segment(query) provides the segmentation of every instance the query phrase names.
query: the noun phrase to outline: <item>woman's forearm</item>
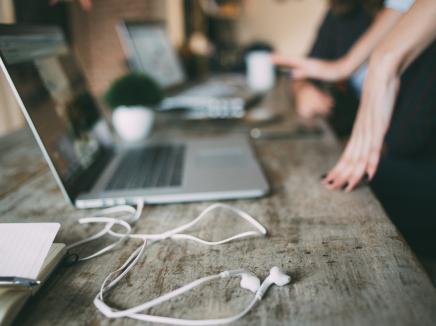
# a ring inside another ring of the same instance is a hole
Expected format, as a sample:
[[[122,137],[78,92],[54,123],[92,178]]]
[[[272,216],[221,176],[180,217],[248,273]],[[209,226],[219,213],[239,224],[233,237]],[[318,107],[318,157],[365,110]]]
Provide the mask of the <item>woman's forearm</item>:
[[[391,31],[386,36],[376,49],[371,57],[371,62],[372,66],[382,68],[386,73],[400,75],[424,50],[436,37],[436,0],[417,0],[410,10],[406,13],[401,18]]]
[[[340,61],[343,62],[341,66],[345,68],[344,75],[350,75],[365,62],[366,62],[372,52],[380,42],[389,32],[400,19],[404,13],[390,8],[384,8],[377,16],[374,22],[349,51]]]
[[[417,0],[408,12],[404,14],[393,28],[379,43],[370,58],[368,73],[365,79],[363,91],[356,120],[351,137],[342,156],[335,166],[322,181],[329,189],[339,189],[346,187],[347,192],[354,189],[366,173],[370,180],[374,177],[381,158],[384,140],[392,119],[400,85],[400,74],[436,39],[436,0]]]

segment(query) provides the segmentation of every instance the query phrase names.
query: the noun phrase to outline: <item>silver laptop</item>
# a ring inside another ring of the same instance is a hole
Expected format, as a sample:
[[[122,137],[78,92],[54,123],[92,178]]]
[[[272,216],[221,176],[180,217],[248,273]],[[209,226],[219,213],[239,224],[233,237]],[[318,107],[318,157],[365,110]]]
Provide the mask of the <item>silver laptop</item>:
[[[261,94],[249,89],[244,75],[238,74],[227,74],[215,75],[202,82],[193,84],[189,82],[178,56],[168,37],[163,23],[153,22],[122,21],[117,26],[123,48],[131,70],[144,73],[150,76],[164,89],[168,95],[160,104],[159,108],[163,111],[170,111],[177,110],[184,113],[185,118],[193,119],[218,118],[216,119],[242,118],[248,108],[261,98]]]
[[[12,25],[0,25],[0,41],[1,67],[36,139],[66,199],[80,208],[102,207],[116,204],[135,203],[139,200],[149,203],[164,203],[257,197],[266,194],[269,188],[247,140],[239,135],[220,138],[150,142],[133,146],[115,144],[109,129],[88,89],[84,78],[64,41],[63,35],[57,28],[45,27],[23,27]]]

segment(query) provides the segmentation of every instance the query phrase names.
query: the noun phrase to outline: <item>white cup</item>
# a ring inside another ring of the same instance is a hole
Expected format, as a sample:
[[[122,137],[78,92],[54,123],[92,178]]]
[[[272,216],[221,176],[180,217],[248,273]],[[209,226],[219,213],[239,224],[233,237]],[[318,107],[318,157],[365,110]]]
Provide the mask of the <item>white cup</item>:
[[[249,53],[246,57],[247,75],[246,77],[248,86],[253,90],[259,92],[266,92],[273,88],[275,83],[275,69],[274,65],[272,61],[271,53],[266,51],[254,51]]]

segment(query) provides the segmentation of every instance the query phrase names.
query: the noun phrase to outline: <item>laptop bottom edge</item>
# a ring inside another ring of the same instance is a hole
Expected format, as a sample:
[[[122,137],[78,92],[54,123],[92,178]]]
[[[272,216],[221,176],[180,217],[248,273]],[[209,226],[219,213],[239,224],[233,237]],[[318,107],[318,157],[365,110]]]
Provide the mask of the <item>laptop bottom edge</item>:
[[[255,198],[263,197],[270,193],[268,188],[267,188],[262,190],[258,189],[254,190],[246,190],[234,191],[216,192],[194,193],[182,193],[172,194],[152,195],[125,197],[118,197],[110,198],[112,197],[98,198],[78,198],[75,202],[75,206],[82,209],[107,207],[115,205],[131,204],[135,204],[139,201],[152,205],[159,204],[164,204],[183,203],[204,201],[221,200],[231,200]]]

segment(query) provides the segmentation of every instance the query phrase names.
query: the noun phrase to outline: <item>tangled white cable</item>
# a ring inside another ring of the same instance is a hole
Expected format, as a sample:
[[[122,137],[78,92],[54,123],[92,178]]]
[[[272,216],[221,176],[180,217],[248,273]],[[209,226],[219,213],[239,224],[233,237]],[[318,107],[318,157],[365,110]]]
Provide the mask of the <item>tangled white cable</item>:
[[[230,323],[238,320],[246,315],[263,296],[271,285],[284,286],[290,282],[291,278],[285,274],[277,267],[272,268],[268,277],[260,285],[260,280],[253,274],[244,270],[236,270],[226,271],[213,275],[201,278],[157,298],[150,301],[126,310],[118,310],[110,307],[104,301],[104,294],[122,279],[122,278],[134,265],[143,250],[145,246],[141,246],[133,253],[122,267],[108,276],[105,280],[99,293],[94,300],[95,305],[107,318],[120,318],[127,317],[144,321],[177,325],[221,325]],[[254,293],[253,299],[249,303],[243,311],[233,316],[215,319],[197,320],[181,319],[138,313],[144,310],[154,307],[163,303],[207,282],[225,277],[241,277],[240,286]],[[112,281],[108,280],[118,272],[122,272]]]
[[[79,257],[79,261],[91,259],[101,255],[111,250],[128,238],[147,240],[153,242],[170,238],[175,240],[179,239],[191,240],[200,244],[213,246],[227,243],[239,239],[266,235],[268,230],[251,216],[245,212],[237,208],[224,204],[218,203],[211,205],[198,215],[195,219],[188,223],[160,234],[132,234],[130,224],[126,221],[136,222],[142,212],[143,206],[142,202],[138,202],[138,206],[136,210],[130,206],[121,206],[105,209],[101,211],[96,215],[91,217],[79,219],[79,224],[105,224],[104,228],[95,234],[87,238],[72,244],[67,247],[68,250],[90,242],[107,235],[113,236],[119,240],[98,251],[86,257]],[[208,241],[192,235],[181,233],[194,226],[207,216],[211,212],[218,208],[222,208],[227,209],[235,213],[239,217],[245,220],[255,227],[257,231],[248,231],[217,241]],[[125,233],[120,233],[113,230],[114,225],[120,226],[125,229]],[[107,217],[107,215],[122,214],[127,214],[120,217]]]
[[[87,218],[80,219],[78,223],[85,224],[94,223],[105,224],[102,230],[87,238],[70,245],[68,250],[108,235],[117,238],[115,242],[86,257],[79,257],[78,260],[82,261],[94,258],[110,251],[127,239],[141,239],[142,243],[129,257],[123,265],[115,271],[110,273],[105,279],[98,294],[94,300],[94,304],[107,318],[120,318],[127,317],[139,320],[177,325],[211,325],[226,324],[240,319],[252,309],[257,300],[261,299],[268,288],[272,283],[281,286],[290,283],[290,277],[281,272],[277,267],[273,267],[268,278],[261,285],[259,279],[252,273],[242,270],[225,271],[221,273],[201,278],[155,299],[132,308],[124,310],[118,310],[107,305],[104,300],[105,295],[134,267],[142,255],[147,245],[154,242],[170,238],[176,240],[190,240],[205,245],[213,246],[227,243],[239,239],[257,236],[266,236],[267,229],[247,213],[237,208],[224,204],[214,204],[208,207],[191,222],[160,234],[132,234],[132,227],[128,222],[133,223],[137,221],[141,215],[143,207],[142,202],[138,202],[137,210],[130,206],[120,206],[103,210],[97,215]],[[241,276],[241,287],[249,290],[255,294],[252,300],[242,312],[234,316],[219,319],[201,320],[189,320],[144,314],[140,312],[165,302],[207,282],[221,278]],[[192,235],[181,233],[191,228],[204,218],[212,211],[218,208],[224,208],[233,212],[239,217],[250,223],[257,230],[244,232],[218,241],[208,241]],[[124,233],[113,229],[116,225],[124,229]],[[114,214],[122,215],[118,217],[107,217]]]

